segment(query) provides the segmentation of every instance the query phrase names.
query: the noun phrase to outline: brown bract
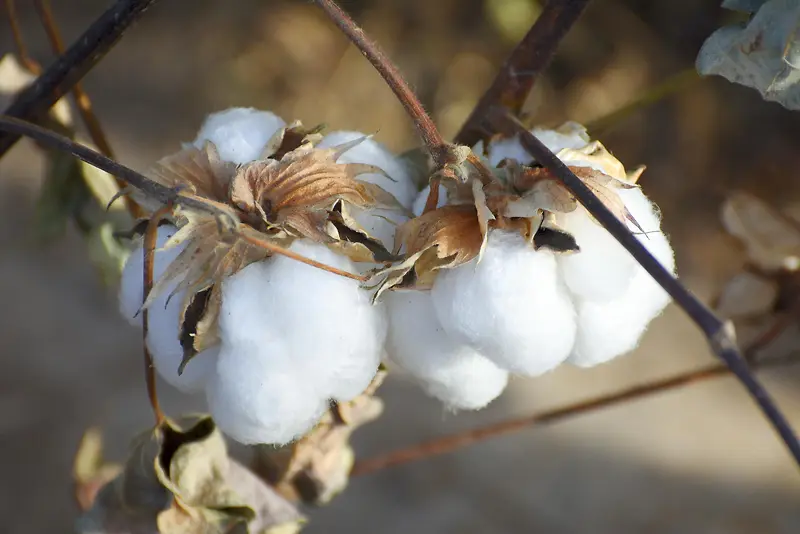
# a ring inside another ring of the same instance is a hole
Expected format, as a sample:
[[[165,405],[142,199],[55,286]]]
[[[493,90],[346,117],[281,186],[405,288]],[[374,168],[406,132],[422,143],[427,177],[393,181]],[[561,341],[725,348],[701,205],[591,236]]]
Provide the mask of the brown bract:
[[[304,130],[298,123],[280,131],[268,142],[261,159],[242,165],[235,165],[221,160],[213,143],[207,141],[202,149],[190,146],[159,161],[148,173],[151,179],[169,187],[178,188],[233,215],[230,219],[242,221],[233,228],[225,228],[225,221],[209,212],[176,208],[174,222],[180,229],[163,247],[185,246],[155,285],[143,305],[148,307],[167,287],[174,286],[170,298],[184,291],[180,319],[184,364],[197,353],[218,344],[217,318],[221,304],[221,282],[250,264],[267,258],[271,254],[259,242],[286,249],[294,239],[303,238],[324,244],[358,262],[384,262],[396,259],[381,244],[366,233],[349,214],[349,209],[370,210],[405,210],[393,196],[378,186],[359,179],[364,174],[386,174],[373,165],[338,163],[340,156],[367,138],[328,148],[315,148],[314,143],[321,138],[314,130]]]
[[[439,269],[455,268],[475,258],[479,261],[486,246],[490,228],[519,232],[531,245],[534,250],[544,247],[560,253],[580,252],[574,238],[558,226],[558,214],[569,213],[579,208],[579,202],[550,171],[541,167],[523,165],[512,159],[506,159],[495,169],[484,159],[472,153],[458,160],[458,172],[437,174],[447,193],[447,205],[426,212],[402,225],[396,234],[395,251],[404,250],[406,259],[396,265],[375,271],[373,279],[381,279],[377,285],[376,300],[385,290],[403,288],[430,289]],[[638,226],[619,195],[618,190],[638,187],[635,183],[644,168],[626,174],[624,167],[597,141],[579,150],[564,149],[558,155],[569,167],[622,222],[628,221]]]

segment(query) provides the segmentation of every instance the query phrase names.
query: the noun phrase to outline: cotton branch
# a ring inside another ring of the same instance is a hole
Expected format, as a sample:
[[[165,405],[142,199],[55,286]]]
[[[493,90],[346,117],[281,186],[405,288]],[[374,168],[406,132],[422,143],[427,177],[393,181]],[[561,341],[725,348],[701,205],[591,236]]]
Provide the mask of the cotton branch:
[[[16,12],[15,0],[4,0],[4,8],[15,45],[17,49],[17,53],[22,64],[28,70],[33,73],[38,74],[41,70],[40,66],[29,54],[23,38]]]
[[[370,62],[383,78],[395,94],[416,126],[418,132],[438,168],[445,164],[449,145],[442,137],[432,119],[427,113],[419,100],[402,76],[398,69],[375,42],[367,36],[351,17],[332,0],[315,0],[317,4],[324,10],[329,17]]]
[[[76,82],[72,88],[72,93],[75,105],[92,140],[102,154],[112,159],[114,158],[114,153],[108,140],[93,109],[91,101],[88,95],[83,89],[81,84]],[[34,4],[51,45],[53,52],[59,55],[64,53],[64,47],[62,38],[51,9],[49,0],[34,0]],[[144,214],[144,210],[129,197],[125,197],[124,201],[128,210],[134,218],[141,218]],[[124,187],[125,183],[117,178],[119,187]]]
[[[142,174],[112,160],[87,147],[76,143],[70,139],[33,124],[9,117],[0,116],[0,132],[8,132],[20,136],[26,136],[49,148],[70,153],[79,159],[118,178],[164,205],[185,207],[209,213],[217,217],[219,221],[224,222],[243,239],[272,253],[279,254],[319,269],[362,282],[367,281],[366,277],[351,273],[326,265],[244,232],[239,232],[240,222],[235,212],[226,205],[189,194],[185,194],[179,189],[170,188],[151,180]]]
[[[144,305],[153,287],[154,278],[155,251],[157,246],[158,228],[160,221],[172,211],[171,205],[166,205],[154,213],[147,224],[142,250],[143,256],[143,295],[142,304]],[[146,388],[150,404],[158,427],[166,418],[161,408],[157,393],[157,385],[155,367],[152,356],[147,345],[147,341],[149,326],[149,309],[145,307],[141,310],[142,322],[143,350]]]
[[[104,13],[49,67],[29,86],[20,92],[12,104],[4,111],[3,115],[36,122],[66,93],[97,64],[147,8],[154,4],[157,0],[118,0]],[[19,140],[20,134],[7,131],[0,138],[0,158]]]
[[[455,141],[461,145],[472,146],[484,137],[486,133],[484,121],[493,105],[502,105],[518,114],[541,72],[550,64],[560,42],[583,12],[590,0],[550,0],[530,29],[513,51],[456,136]]]
[[[41,127],[12,117],[0,116],[0,132],[11,134],[15,137],[26,136],[49,148],[70,153],[79,159],[125,181],[130,185],[163,204],[174,204],[231,217],[231,213],[222,211],[214,208],[206,202],[190,196],[180,194],[180,191],[164,186],[149,179],[140,173],[120,164],[85,146],[79,144],[66,137]]]
[[[698,370],[643,384],[539,413],[503,421],[476,429],[436,438],[429,441],[356,462],[351,472],[351,476],[357,476],[447,453],[486,440],[544,424],[560,422],[567,419],[659,393],[729,375],[730,371],[726,365],[713,365]],[[795,356],[772,360],[754,364],[754,368],[763,369],[800,363],[800,358]]]
[[[522,144],[535,160],[553,173],[598,222],[618,241],[689,316],[705,334],[714,352],[746,388],[780,436],[800,467],[800,445],[794,432],[763,386],[757,381],[737,347],[732,330],[675,278],[638,240],[617,217],[613,215],[584,183],[516,118],[503,108],[495,107],[490,110],[487,116],[488,122],[497,130],[509,136],[518,135]]]

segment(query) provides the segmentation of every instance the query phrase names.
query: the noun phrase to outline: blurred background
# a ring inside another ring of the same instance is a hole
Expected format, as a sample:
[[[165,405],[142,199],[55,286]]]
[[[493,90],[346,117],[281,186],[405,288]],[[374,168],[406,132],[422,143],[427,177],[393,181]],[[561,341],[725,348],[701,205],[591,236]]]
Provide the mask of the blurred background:
[[[744,391],[731,379],[725,378],[493,440],[453,453],[354,479],[347,491],[325,508],[308,511],[312,521],[304,532],[445,533],[800,533],[800,481],[796,467]],[[71,494],[71,460],[83,431],[92,424],[105,428],[111,460],[123,459],[130,438],[152,422],[142,382],[140,336],[117,315],[114,289],[102,286],[76,230],[57,243],[41,245],[31,233],[33,207],[42,179],[43,159],[30,142],[21,142],[0,163],[0,294],[6,303],[0,325],[0,533],[65,532],[77,513]],[[139,170],[193,138],[206,114],[232,106],[255,106],[312,124],[370,132],[394,150],[416,147],[415,135],[399,104],[367,62],[308,1],[160,1],[86,78],[84,84],[120,161]],[[720,200],[732,189],[749,190],[779,205],[800,199],[800,115],[761,100],[755,91],[714,78],[689,83],[684,90],[619,122],[600,139],[629,168],[648,165],[640,183],[663,210],[665,226],[675,245],[681,278],[701,297],[709,301],[745,261],[739,245],[724,234],[718,218]],[[690,67],[703,40],[726,19],[718,0],[595,0],[568,37],[526,106],[540,124],[554,126],[567,119],[590,123]],[[536,0],[345,0],[341,2],[396,60],[447,137],[454,134],[514,44],[540,12]],[[480,413],[450,414],[410,383],[391,378],[381,391],[387,413],[355,434],[357,455],[364,457],[446,433],[552,407],[712,362],[704,340],[679,310],[671,308],[653,324],[638,351],[599,368],[583,370],[564,367],[536,380],[517,379],[500,399]],[[97,0],[51,0],[66,41],[71,43],[110,2]],[[796,428],[800,428],[800,371],[790,368],[760,374]],[[21,0],[18,14],[32,55],[45,66],[53,59],[33,8]],[[181,396],[164,385],[160,395],[169,412],[203,408],[202,399]],[[15,50],[5,20],[0,28],[0,52]]]

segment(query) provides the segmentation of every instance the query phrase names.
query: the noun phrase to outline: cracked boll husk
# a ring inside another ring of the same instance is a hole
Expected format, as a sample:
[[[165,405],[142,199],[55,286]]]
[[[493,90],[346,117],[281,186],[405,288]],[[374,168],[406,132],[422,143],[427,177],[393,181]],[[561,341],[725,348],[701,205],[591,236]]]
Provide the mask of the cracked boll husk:
[[[579,206],[573,212],[557,214],[557,221],[563,230],[571,234],[575,239],[580,251],[558,255],[558,265],[561,277],[572,294],[581,299],[600,301],[606,301],[626,291],[633,278],[637,263],[628,251],[604,228],[592,218],[583,206]]]
[[[578,334],[574,350],[567,361],[577,366],[588,367],[609,361],[614,358],[635,349],[651,321],[661,313],[670,301],[670,297],[641,266],[636,263],[630,285],[623,293],[606,302],[593,301],[576,298],[578,314]],[[671,272],[676,271],[673,251],[667,238],[660,229],[660,218],[656,208],[639,189],[622,190],[620,194],[629,210],[646,232],[642,235],[638,229],[630,228],[640,242]]]
[[[375,173],[358,175],[358,179],[381,187],[392,195],[406,208],[410,208],[416,194],[416,189],[411,179],[409,171],[401,161],[381,143],[370,138],[363,141],[343,154],[337,161],[344,163],[357,163],[373,165],[383,170],[389,177]],[[350,207],[351,212],[356,221],[364,228],[369,235],[381,241],[388,250],[392,248],[397,226],[408,220],[404,214],[388,210],[366,210]],[[319,148],[328,148],[346,143],[365,136],[364,133],[353,131],[335,131],[326,135],[318,145]]]
[[[567,123],[568,133],[540,128],[530,130],[549,150],[556,154],[565,148],[578,149],[587,145],[590,140],[584,128],[576,123]],[[530,164],[535,160],[523,147],[518,136],[491,141],[488,146],[488,159],[491,165],[496,166],[504,159],[514,159],[523,164]]]
[[[198,148],[202,148],[206,140],[215,144],[221,159],[227,161],[238,164],[243,164],[259,159],[268,141],[278,130],[286,126],[285,121],[273,113],[250,108],[236,107],[213,113],[207,116],[193,144]]]
[[[421,215],[425,207],[430,190],[430,185],[428,185],[418,194],[413,203],[411,208],[413,213],[418,217]],[[441,184],[439,187],[439,196],[437,206],[437,208],[444,206],[447,202],[447,192]]]
[[[148,309],[148,331],[146,343],[153,359],[154,365],[160,376],[175,388],[186,393],[196,392],[202,390],[216,363],[218,348],[212,348],[198,354],[186,365],[182,374],[178,375],[178,369],[183,357],[183,351],[179,339],[179,315],[185,292],[178,293],[167,302],[168,297],[179,281],[178,280],[165,289],[154,301]],[[141,245],[131,253],[122,272],[119,298],[121,314],[133,325],[142,327],[141,314],[135,316],[143,301],[143,249]],[[170,225],[159,226],[154,261],[154,280],[158,279],[183,248],[181,245],[164,250],[159,250],[176,231],[176,228]]]
[[[389,330],[386,347],[389,359],[412,376],[428,394],[444,402],[449,408],[473,410],[483,408],[502,393],[508,383],[508,372],[500,368],[491,361],[466,345],[454,341],[443,329],[436,316],[429,292],[417,291],[394,291],[386,295],[385,299],[389,317]]]
[[[576,332],[575,310],[567,290],[559,279],[554,253],[547,250],[536,251],[518,233],[492,230],[489,235],[487,247],[480,262],[475,260],[453,269],[440,270],[431,293],[437,317],[447,333],[457,341],[467,344],[503,368],[515,373],[532,376],[540,375],[556,367],[567,358],[573,346]]]
[[[386,333],[385,311],[381,307],[373,306],[368,293],[360,288],[358,282],[299,262],[284,256],[276,255],[266,260],[252,264],[224,282],[220,323],[220,331],[223,347],[252,341],[261,331],[266,337],[263,351],[269,352],[269,339],[276,337],[282,340],[292,355],[298,380],[311,382],[321,396],[341,401],[351,400],[367,387],[377,370]],[[289,247],[291,251],[333,267],[353,272],[353,262],[322,245],[300,238]]]

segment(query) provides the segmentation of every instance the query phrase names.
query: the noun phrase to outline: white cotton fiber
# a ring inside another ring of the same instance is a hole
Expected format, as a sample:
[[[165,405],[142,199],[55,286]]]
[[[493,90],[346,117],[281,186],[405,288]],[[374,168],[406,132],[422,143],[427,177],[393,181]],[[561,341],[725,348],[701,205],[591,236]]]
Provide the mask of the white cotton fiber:
[[[383,170],[390,178],[380,174],[364,174],[357,177],[361,180],[378,185],[390,193],[406,208],[410,208],[416,194],[416,190],[406,166],[382,144],[370,138],[363,141],[343,154],[338,161],[342,163],[357,163],[373,165]],[[381,210],[370,212],[352,208],[354,219],[372,236],[378,239],[388,248],[392,248],[396,227],[407,220],[406,216],[395,211]],[[328,148],[346,143],[365,136],[364,133],[352,131],[334,131],[325,136],[319,144],[319,148]]]
[[[441,400],[451,408],[472,410],[482,408],[501,394],[508,382],[508,372],[498,367],[492,362],[464,344],[457,343],[444,331],[435,314],[429,291],[395,291],[387,294],[385,300],[389,316],[389,331],[386,347],[389,358],[419,381],[428,394]]]
[[[628,251],[604,228],[594,221],[583,206],[579,206],[571,213],[560,213],[556,216],[558,224],[575,238],[580,251],[558,255],[559,271],[567,287],[573,295],[581,299],[604,301],[609,300],[623,293],[631,283],[636,265],[635,261]],[[642,193],[637,188],[636,193]]]
[[[575,312],[567,291],[558,278],[554,253],[546,250],[535,251],[519,234],[494,230],[489,235],[488,245],[481,261],[474,260],[457,268],[440,271],[434,284],[432,296],[437,316],[448,334],[456,340],[467,344],[503,368],[516,373],[534,376],[553,369],[569,355],[575,339]]]
[[[633,279],[627,290],[608,302],[596,302],[577,299],[578,319],[578,334],[574,350],[568,361],[576,366],[587,367],[608,361],[635,348],[650,322],[661,313],[671,299],[638,263],[634,269]],[[636,237],[668,270],[674,272],[675,264],[673,252],[667,239],[660,229],[660,220],[655,208],[639,189],[621,190],[621,195],[629,210],[646,232]]]
[[[179,339],[179,315],[185,292],[178,293],[167,303],[167,298],[178,282],[178,280],[164,290],[148,309],[148,333],[146,342],[154,361],[155,368],[163,378],[174,387],[187,393],[202,390],[209,373],[214,368],[218,348],[213,348],[198,354],[187,364],[182,374],[178,376],[178,369],[183,357],[183,351]],[[143,250],[141,245],[130,254],[123,271],[119,296],[121,314],[133,325],[142,326],[141,315],[134,317],[142,304],[143,292]],[[166,225],[158,228],[157,247],[154,260],[154,280],[159,279],[168,266],[182,250],[181,245],[165,250],[159,250],[176,231],[175,227]]]
[[[270,112],[257,110],[253,108],[231,108],[207,116],[193,144],[198,148],[202,148],[206,140],[214,143],[222,160],[238,164],[244,164],[258,159],[271,137],[280,129],[286,126],[285,122],[278,116]]]
[[[377,370],[386,333],[385,311],[380,307],[372,306],[369,294],[360,288],[358,282],[299,262],[284,256],[276,255],[269,259],[251,265],[224,282],[220,330],[224,351],[228,345],[255,344],[254,336],[263,335],[266,343],[278,338],[290,354],[298,382],[310,383],[320,397],[345,401],[356,397],[367,387]],[[352,272],[355,267],[350,260],[331,251],[324,246],[305,240],[297,240],[290,247],[291,251],[333,267]]]
[[[565,148],[579,149],[587,145],[589,140],[584,128],[574,123],[568,123],[569,128],[565,131],[549,130],[541,128],[534,128],[531,132],[555,154]],[[522,145],[517,135],[510,138],[497,140],[490,142],[488,148],[488,158],[491,165],[496,166],[504,159],[516,159],[519,163],[526,164],[533,162],[533,158]]]
[[[243,337],[235,343],[224,343],[217,363],[216,372],[212,373],[206,391],[209,409],[218,427],[232,438],[243,444],[254,444],[263,443],[281,445],[288,443],[308,432],[323,414],[327,406],[326,399],[315,390],[313,382],[305,380],[298,372],[295,355],[278,335],[272,335],[272,329],[268,327],[255,333],[250,343]],[[243,315],[248,311],[246,307],[235,314],[249,324],[255,322]]]

